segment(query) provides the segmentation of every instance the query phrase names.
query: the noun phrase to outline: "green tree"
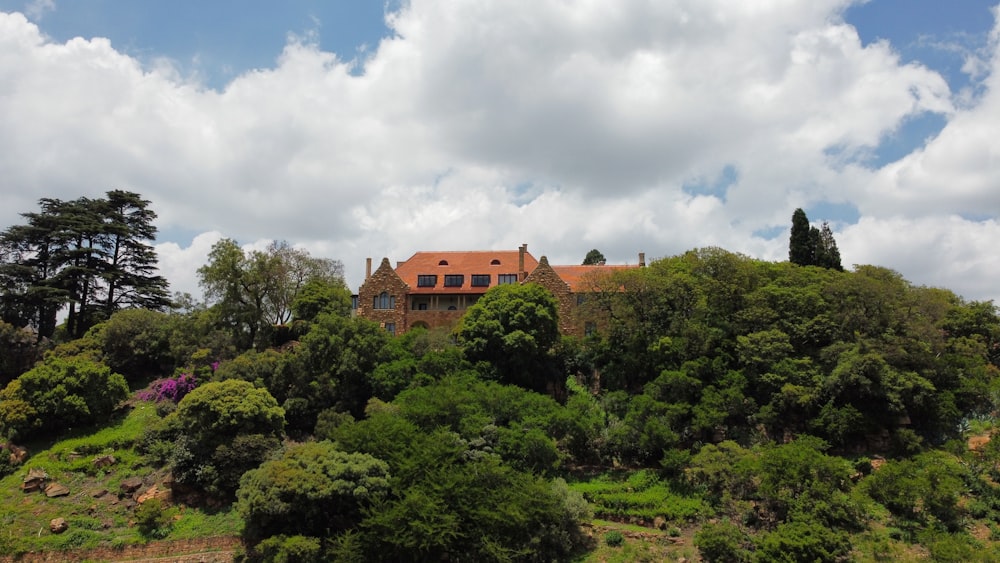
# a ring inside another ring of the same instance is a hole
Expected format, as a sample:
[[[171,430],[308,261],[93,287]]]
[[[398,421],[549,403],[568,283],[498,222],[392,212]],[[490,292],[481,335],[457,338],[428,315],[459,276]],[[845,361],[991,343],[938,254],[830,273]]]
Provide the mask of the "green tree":
[[[585,265],[597,265],[604,264],[606,260],[604,256],[600,251],[596,249],[591,249],[587,254],[582,264]]]
[[[279,447],[284,433],[284,411],[267,391],[243,380],[228,380],[220,382],[209,382],[194,389],[181,400],[176,410],[163,420],[163,435],[174,440],[172,467],[177,482],[199,486],[212,493],[228,496],[235,492],[240,478],[244,472],[259,465],[269,453]]]
[[[157,229],[153,223],[157,216],[149,207],[150,201],[142,199],[138,193],[120,190],[113,190],[106,193],[106,199],[99,203],[103,225],[100,241],[106,256],[102,274],[106,286],[102,297],[105,319],[121,309],[138,308],[160,311],[170,305],[166,279],[156,274],[157,268],[157,256],[150,242],[156,239]]]
[[[118,405],[129,396],[129,388],[123,376],[113,372],[107,366],[82,357],[63,358],[53,355],[9,384],[0,399],[0,433],[22,437],[41,431],[64,431],[72,427],[106,421]]]
[[[163,309],[168,305],[166,280],[156,274],[156,254],[149,242],[155,237],[156,229],[152,222],[156,216],[148,207],[149,202],[131,192],[115,190],[107,192],[107,198],[80,198],[70,201],[47,198],[39,200],[40,212],[22,213],[28,224],[10,227],[0,235],[0,284],[5,289],[0,302],[0,314],[4,320],[18,326],[36,326],[40,337],[52,337],[58,312],[68,306],[66,320],[67,334],[78,339],[93,325],[121,308],[136,307]]]
[[[815,265],[825,268],[843,271],[840,253],[828,222],[824,221],[819,231],[819,237],[815,252]]]
[[[789,242],[789,262],[802,266],[813,264],[813,258],[814,248],[810,235],[810,224],[804,209],[798,208],[793,213],[791,230]]]
[[[535,389],[544,389],[552,371],[549,352],[559,337],[557,305],[555,300],[547,290],[536,284],[509,284],[492,287],[467,311],[456,330],[457,339],[464,348],[467,356],[472,362],[484,362],[494,367],[501,381]]]
[[[323,441],[290,446],[279,459],[265,462],[258,468],[247,472],[241,480],[237,496],[237,510],[245,522],[244,535],[252,544],[266,537],[287,534],[324,538],[357,526],[363,516],[363,509],[385,497],[389,490],[389,469],[386,463],[365,453],[346,453],[337,449],[331,442]]]
[[[343,285],[342,266],[339,261],[311,257],[304,251],[292,248],[286,242],[273,242],[266,250],[245,252],[233,239],[222,239],[214,245],[209,255],[207,264],[198,269],[199,282],[220,324],[230,330],[243,349],[262,344],[260,337],[266,327],[284,324],[290,320],[294,304],[303,288],[315,280]]]

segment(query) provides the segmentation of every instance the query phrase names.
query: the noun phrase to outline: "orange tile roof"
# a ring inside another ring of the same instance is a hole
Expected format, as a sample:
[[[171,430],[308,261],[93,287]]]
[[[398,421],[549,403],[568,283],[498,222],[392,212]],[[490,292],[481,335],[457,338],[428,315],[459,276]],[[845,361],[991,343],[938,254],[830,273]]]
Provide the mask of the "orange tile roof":
[[[572,292],[586,292],[591,290],[590,282],[594,277],[602,275],[609,275],[614,272],[639,267],[638,265],[552,265],[551,267],[560,278],[568,284]]]
[[[494,251],[440,251],[418,252],[395,268],[397,274],[410,288],[411,293],[472,294],[484,293],[488,289],[497,285],[497,274],[518,274],[519,250],[496,250]],[[464,275],[462,287],[444,287],[444,275]],[[488,287],[471,287],[472,275],[483,275],[490,274],[490,283]],[[435,287],[418,287],[418,279],[419,275],[437,275]],[[525,271],[529,273],[537,267],[538,262],[529,252],[525,251],[524,264]]]

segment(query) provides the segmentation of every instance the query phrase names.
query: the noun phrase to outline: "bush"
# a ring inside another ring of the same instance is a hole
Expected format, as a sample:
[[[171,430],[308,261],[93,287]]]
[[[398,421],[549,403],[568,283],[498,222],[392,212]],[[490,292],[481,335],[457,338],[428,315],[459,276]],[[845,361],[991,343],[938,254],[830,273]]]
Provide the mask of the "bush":
[[[698,548],[703,560],[707,562],[745,562],[750,560],[750,553],[747,548],[750,544],[749,536],[729,521],[725,521],[717,523],[707,523],[694,535],[694,544]]]
[[[624,537],[621,531],[613,530],[606,533],[604,538],[607,545],[611,547],[618,547],[624,544]]]
[[[0,395],[0,426],[9,434],[23,436],[42,430],[62,431],[70,427],[90,424],[107,420],[118,404],[128,398],[129,390],[123,375],[112,372],[108,367],[86,358],[51,356],[9,384]]]
[[[136,507],[134,516],[137,527],[140,533],[147,538],[151,538],[162,539],[168,535],[173,522],[174,511],[166,508],[160,499],[156,498],[151,498]]]
[[[261,542],[257,547],[257,551],[265,561],[276,563],[318,563],[324,560],[321,553],[321,544],[318,538],[299,535],[290,536],[284,535],[271,537]]]

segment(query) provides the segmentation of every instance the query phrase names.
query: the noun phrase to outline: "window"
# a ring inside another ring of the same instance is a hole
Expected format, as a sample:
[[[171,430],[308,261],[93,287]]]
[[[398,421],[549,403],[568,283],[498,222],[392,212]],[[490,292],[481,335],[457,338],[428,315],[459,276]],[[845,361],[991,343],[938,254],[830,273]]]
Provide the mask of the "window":
[[[352,308],[353,310],[357,310],[359,305],[359,299],[358,295],[352,295]]]
[[[499,259],[493,259],[492,261],[491,259],[490,265],[495,266],[499,266],[501,263]]]
[[[395,309],[395,296],[391,296],[386,292],[382,292],[381,294],[374,297],[373,300],[373,309]]]
[[[596,332],[597,328],[595,322],[585,322],[585,336],[593,336]]]
[[[577,305],[582,305],[586,300],[586,295],[581,293],[576,295],[576,301]]]
[[[418,275],[417,286],[420,287],[432,287],[436,286],[437,280],[437,275]]]
[[[438,264],[440,266],[447,266],[449,265],[447,260],[440,260]]]
[[[396,330],[395,323],[385,323],[385,330],[391,335],[395,336],[396,332]]]
[[[498,285],[509,284],[513,284],[518,282],[518,274],[498,274]]]
[[[488,287],[490,284],[490,275],[475,275],[475,274],[471,276],[471,287]]]
[[[445,275],[444,280],[444,287],[461,287],[464,283],[464,275]]]

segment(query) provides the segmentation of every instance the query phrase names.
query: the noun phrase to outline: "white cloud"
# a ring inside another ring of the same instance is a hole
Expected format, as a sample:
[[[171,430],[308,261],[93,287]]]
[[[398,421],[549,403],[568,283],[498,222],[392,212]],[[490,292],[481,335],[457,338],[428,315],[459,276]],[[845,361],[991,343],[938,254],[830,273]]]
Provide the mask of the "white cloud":
[[[273,68],[239,74],[221,91],[205,89],[164,64],[146,68],[100,39],[52,43],[21,15],[0,15],[0,170],[7,184],[0,224],[14,224],[38,197],[94,196],[112,188],[130,188],[151,200],[162,231],[203,232],[186,249],[169,242],[158,244],[162,268],[176,290],[197,292],[194,272],[219,234],[243,241],[286,239],[321,255],[343,260],[352,286],[360,282],[366,256],[400,261],[419,249],[514,248],[521,243],[557,262],[577,263],[595,246],[613,261],[634,262],[638,251],[655,258],[710,244],[777,261],[787,257],[787,236],[764,240],[752,232],[789,225],[792,209],[823,201],[852,203],[863,215],[857,226],[837,225],[845,263],[881,262],[922,283],[941,281],[973,299],[994,297],[990,283],[1000,266],[986,257],[957,257],[953,245],[964,238],[980,241],[992,233],[997,213],[996,150],[988,135],[998,127],[996,53],[989,62],[985,93],[972,104],[956,104],[943,78],[923,66],[903,63],[887,42],[864,45],[840,16],[849,0],[738,2],[724,0],[585,2],[519,0],[470,2],[413,0],[388,18],[395,35],[367,51],[365,62],[341,61],[306,39],[292,39]],[[924,148],[879,171],[830,156],[868,154],[906,120],[929,111],[947,116],[949,126]],[[728,166],[737,178],[721,195],[690,195],[683,186],[720,176]],[[923,240],[922,253],[900,254],[903,227],[941,235]],[[986,214],[985,223],[955,218]],[[925,275],[932,262],[939,273]]]
[[[25,13],[35,21],[39,21],[48,13],[56,10],[56,5],[54,0],[30,0],[25,7]]]

